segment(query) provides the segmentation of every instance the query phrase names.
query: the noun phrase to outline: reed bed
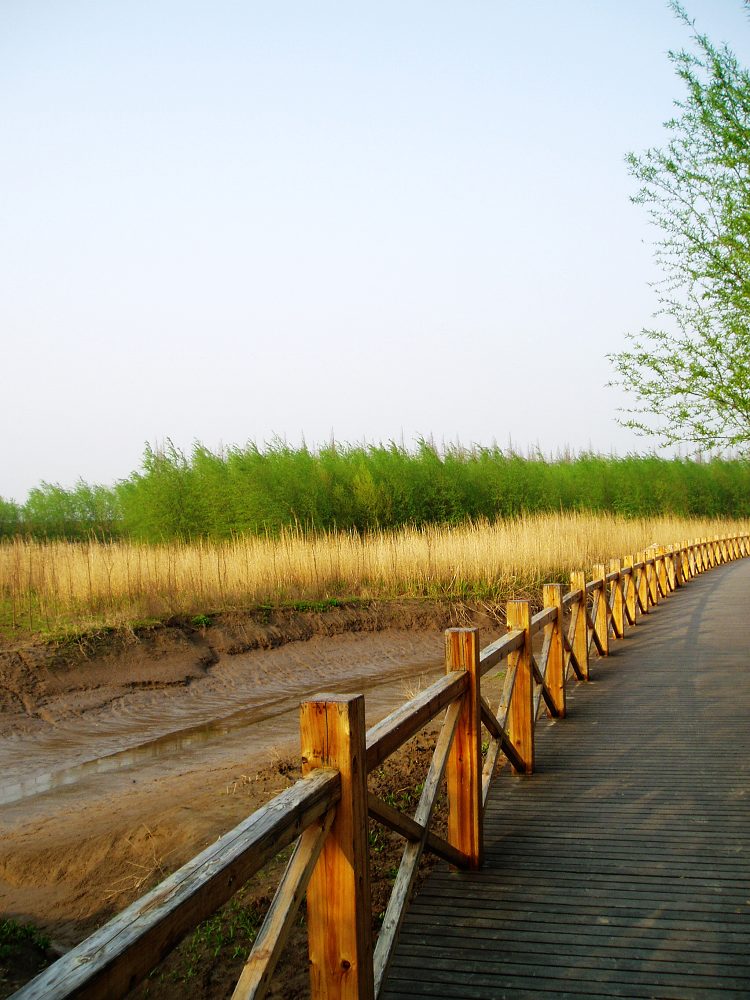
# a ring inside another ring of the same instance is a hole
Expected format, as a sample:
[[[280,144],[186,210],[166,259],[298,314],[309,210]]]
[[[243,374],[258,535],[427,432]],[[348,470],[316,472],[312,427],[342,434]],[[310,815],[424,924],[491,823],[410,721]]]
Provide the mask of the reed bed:
[[[50,633],[122,626],[174,616],[198,616],[259,605],[338,598],[381,599],[407,597],[481,599],[499,602],[522,594],[533,597],[545,581],[566,580],[570,571],[653,546],[749,530],[747,521],[683,519],[672,517],[629,519],[609,514],[565,513],[530,515],[498,521],[368,532],[365,536],[352,532],[308,534],[291,528],[276,538],[244,537],[225,542],[151,544],[14,540],[0,545],[0,611],[4,630]]]

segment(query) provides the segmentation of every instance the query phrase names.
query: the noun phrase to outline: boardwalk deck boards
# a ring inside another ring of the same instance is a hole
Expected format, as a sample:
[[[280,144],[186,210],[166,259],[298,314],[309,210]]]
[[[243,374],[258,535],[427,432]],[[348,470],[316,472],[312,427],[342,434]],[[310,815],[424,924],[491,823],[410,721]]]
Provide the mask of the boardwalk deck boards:
[[[540,724],[537,730],[537,772],[529,778],[505,774],[492,786],[485,815],[485,864],[480,872],[452,872],[445,866],[431,876],[406,917],[384,996],[393,1000],[418,997],[465,998],[587,997],[750,998],[750,562],[739,560],[698,578],[657,606],[610,649],[611,657],[591,662],[592,683],[569,688],[567,720]]]

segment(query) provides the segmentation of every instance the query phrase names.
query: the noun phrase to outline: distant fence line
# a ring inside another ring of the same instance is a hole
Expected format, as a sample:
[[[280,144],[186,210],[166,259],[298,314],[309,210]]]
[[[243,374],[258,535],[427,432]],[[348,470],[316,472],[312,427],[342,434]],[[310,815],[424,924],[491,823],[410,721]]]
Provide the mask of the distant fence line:
[[[544,585],[542,610],[533,615],[528,601],[510,601],[507,606],[507,633],[480,650],[479,629],[448,629],[445,634],[446,675],[366,732],[363,695],[322,695],[302,704],[300,722],[303,777],[60,959],[15,995],[18,1000],[121,997],[147,976],[184,935],[231,898],[250,876],[296,839],[297,843],[233,995],[234,1000],[263,998],[305,892],[312,998],[373,1000],[381,993],[423,850],[430,851],[457,868],[478,869],[483,861],[483,811],[499,760],[504,756],[516,774],[534,773],[534,731],[543,706],[550,717],[566,716],[566,684],[589,680],[591,652],[607,657],[611,643],[662,601],[704,571],[750,554],[749,534],[659,547],[594,567],[589,581],[583,571],[572,573],[569,593],[559,584]],[[368,791],[366,776],[443,711],[445,715],[416,811],[411,818]],[[368,815],[404,837],[406,845],[377,942],[373,945],[368,856]],[[482,692],[482,677],[504,661],[506,672],[500,704],[494,710]],[[447,837],[441,837],[429,827],[437,796],[445,777],[449,812]]]

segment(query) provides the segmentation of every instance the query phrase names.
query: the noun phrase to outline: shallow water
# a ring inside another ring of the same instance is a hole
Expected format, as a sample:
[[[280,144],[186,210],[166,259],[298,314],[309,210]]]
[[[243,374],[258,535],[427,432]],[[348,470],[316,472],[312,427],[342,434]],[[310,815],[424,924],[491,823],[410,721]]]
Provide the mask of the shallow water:
[[[442,635],[392,632],[324,637],[224,659],[204,678],[188,686],[156,690],[147,688],[129,692],[96,709],[77,712],[71,701],[47,711],[47,721],[26,732],[0,739],[0,804],[6,806],[36,797],[62,794],[119,775],[210,766],[231,760],[252,761],[276,749],[298,746],[298,703],[322,691],[365,694],[367,723],[372,725],[442,673]]]

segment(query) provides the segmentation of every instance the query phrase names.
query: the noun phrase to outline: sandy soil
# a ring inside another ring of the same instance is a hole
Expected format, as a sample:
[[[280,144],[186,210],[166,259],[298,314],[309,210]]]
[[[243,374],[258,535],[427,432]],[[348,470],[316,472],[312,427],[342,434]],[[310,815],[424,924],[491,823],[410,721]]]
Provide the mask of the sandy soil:
[[[0,651],[0,901],[1,915],[36,924],[52,938],[54,951],[66,950],[297,778],[297,704],[317,690],[365,690],[370,725],[442,670],[442,628],[477,618],[468,609],[411,602],[390,606],[226,617],[201,630],[177,623],[136,633],[95,637],[64,649],[32,645]],[[237,974],[254,924],[268,901],[282,858],[273,870],[255,879],[203,934],[184,943],[141,991],[146,996],[184,996],[187,982],[192,996],[226,996],[228,979]],[[376,778],[408,798],[429,760],[425,739]],[[398,860],[396,840],[377,828],[371,833],[377,885],[386,884]],[[295,970],[281,970],[279,996],[303,996],[307,986],[303,947]],[[7,996],[23,977],[0,969],[0,996]],[[375,888],[374,921],[385,904],[385,889]]]

